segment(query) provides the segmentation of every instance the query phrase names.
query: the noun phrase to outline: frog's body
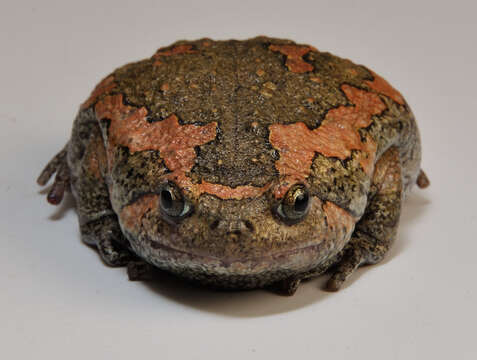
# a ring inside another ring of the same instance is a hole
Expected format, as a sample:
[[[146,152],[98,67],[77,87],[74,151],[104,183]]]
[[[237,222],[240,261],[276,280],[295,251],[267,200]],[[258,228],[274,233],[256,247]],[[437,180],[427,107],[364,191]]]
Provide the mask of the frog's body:
[[[383,79],[363,66],[291,41],[261,37],[244,41],[183,41],[157,51],[152,58],[123,66],[104,79],[81,107],[74,124],[72,136],[66,147],[47,167],[38,181],[43,185],[56,170],[57,179],[49,195],[50,202],[58,203],[69,183],[76,199],[83,240],[97,246],[103,259],[110,265],[125,265],[136,256],[158,267],[200,282],[228,288],[251,288],[279,284],[289,293],[293,292],[301,279],[321,273],[332,265],[338,265],[327,287],[335,290],[360,265],[380,261],[395,238],[403,196],[420,175],[420,139],[413,115],[401,95]],[[422,171],[417,184],[427,185]]]

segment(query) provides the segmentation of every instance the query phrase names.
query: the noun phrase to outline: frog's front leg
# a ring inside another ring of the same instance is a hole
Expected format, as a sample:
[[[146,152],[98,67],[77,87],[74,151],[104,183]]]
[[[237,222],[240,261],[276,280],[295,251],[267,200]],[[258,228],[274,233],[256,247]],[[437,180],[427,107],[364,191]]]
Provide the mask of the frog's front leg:
[[[75,195],[82,239],[87,244],[96,246],[103,261],[110,266],[124,266],[135,257],[129,249],[129,243],[123,234],[121,230],[117,216],[113,210],[111,205],[108,187],[105,180],[107,169],[107,157],[99,128],[96,123],[88,124],[78,124],[78,127],[89,127],[89,137],[86,141],[75,137],[73,132],[73,139],[68,151],[68,157],[71,169],[71,182],[73,194]],[[77,151],[84,145],[85,151]]]
[[[102,259],[107,265],[115,267],[127,265],[134,257],[132,253],[128,250],[127,241],[124,237],[119,226],[118,220],[115,215],[111,215],[107,216],[104,216],[96,220],[90,221],[80,225],[81,236],[83,241],[90,245],[96,246],[99,253]]]
[[[356,225],[355,230],[350,241],[345,247],[341,254],[341,259],[337,264],[325,288],[330,291],[337,291],[342,285],[359,266],[367,264],[374,264],[381,261],[390,248],[396,236],[400,215],[403,190],[403,185],[401,173],[401,165],[397,148],[392,147],[383,154],[376,164],[375,171],[371,187],[370,198],[364,215]]]
[[[70,187],[76,200],[76,206],[79,218],[81,235],[84,242],[90,245],[96,246],[101,257],[105,263],[111,266],[124,266],[135,257],[129,249],[129,243],[122,233],[117,217],[111,206],[108,189],[105,179],[105,175],[107,167],[106,154],[99,127],[95,119],[88,112],[80,113],[74,124],[71,140],[60,153],[53,158],[45,168],[37,181],[41,185],[46,185],[51,176],[56,172],[56,176],[54,184],[48,195],[48,201],[53,204],[59,204],[62,200],[64,191]]]

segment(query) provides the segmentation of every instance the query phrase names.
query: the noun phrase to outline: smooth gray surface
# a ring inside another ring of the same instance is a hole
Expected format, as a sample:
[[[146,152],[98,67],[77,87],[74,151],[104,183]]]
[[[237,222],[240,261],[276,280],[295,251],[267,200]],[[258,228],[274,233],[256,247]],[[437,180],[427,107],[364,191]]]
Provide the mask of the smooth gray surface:
[[[0,6],[0,124],[0,164],[0,289],[0,357],[4,359],[111,359],[277,359],[477,359],[475,335],[477,293],[476,276],[477,237],[475,140],[477,136],[476,99],[477,67],[475,1],[355,1],[170,1],[82,1],[3,1]],[[294,298],[280,297],[266,292],[216,293],[188,287],[168,279],[154,285],[127,281],[125,270],[105,268],[95,252],[80,242],[76,216],[69,200],[57,209],[48,205],[34,181],[44,164],[63,146],[69,135],[75,112],[100,78],[121,64],[152,55],[155,49],[181,38],[246,38],[260,34],[291,38],[363,63],[380,73],[402,92],[414,110],[421,129],[424,151],[423,165],[433,184],[425,191],[415,190],[404,209],[398,241],[385,263],[359,271],[347,288],[333,295],[319,290],[325,279],[313,280],[300,287]]]

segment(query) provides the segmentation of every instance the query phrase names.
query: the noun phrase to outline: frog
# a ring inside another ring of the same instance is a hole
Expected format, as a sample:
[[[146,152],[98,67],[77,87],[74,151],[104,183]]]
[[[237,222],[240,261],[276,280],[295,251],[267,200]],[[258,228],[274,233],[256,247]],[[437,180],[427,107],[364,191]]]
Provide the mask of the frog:
[[[66,191],[71,191],[75,200],[82,240],[97,249],[104,263],[113,267],[127,266],[130,280],[140,280],[152,267],[205,286],[231,290],[270,288],[287,295],[293,295],[302,281],[328,273],[325,290],[338,291],[360,266],[380,263],[396,240],[402,203],[415,183],[421,188],[429,186],[429,180],[421,168],[421,141],[414,115],[402,95],[383,78],[368,68],[314,47],[289,40],[259,36],[245,40],[182,40],[158,49],[152,57],[124,65],[106,76],[79,107],[70,138],[63,149],[47,164],[37,181],[42,187],[56,174],[46,199],[52,204],[60,204]]]

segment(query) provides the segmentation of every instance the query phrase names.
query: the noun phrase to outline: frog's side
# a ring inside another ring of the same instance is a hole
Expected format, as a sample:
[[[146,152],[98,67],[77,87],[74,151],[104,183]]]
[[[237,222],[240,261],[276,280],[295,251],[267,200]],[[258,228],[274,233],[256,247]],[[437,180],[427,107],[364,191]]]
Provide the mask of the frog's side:
[[[200,282],[226,288],[254,288],[275,284],[292,294],[302,279],[320,274],[335,264],[328,288],[336,291],[359,265],[380,262],[395,238],[403,197],[416,181],[423,188],[428,180],[420,170],[420,140],[414,117],[401,95],[377,74],[350,61],[286,40],[259,37],[244,41],[182,41],[158,50],[152,58],[123,66],[104,79],[81,107],[73,127],[72,137],[63,151],[53,159],[39,178],[39,183],[44,185],[56,170],[57,177],[48,198],[51,203],[59,203],[69,184],[76,199],[82,236],[85,242],[96,245],[104,261],[113,266],[124,265],[138,257],[160,268]]]

